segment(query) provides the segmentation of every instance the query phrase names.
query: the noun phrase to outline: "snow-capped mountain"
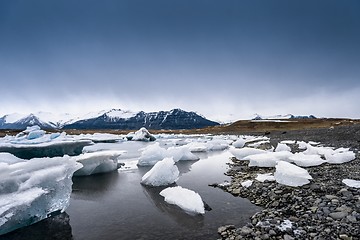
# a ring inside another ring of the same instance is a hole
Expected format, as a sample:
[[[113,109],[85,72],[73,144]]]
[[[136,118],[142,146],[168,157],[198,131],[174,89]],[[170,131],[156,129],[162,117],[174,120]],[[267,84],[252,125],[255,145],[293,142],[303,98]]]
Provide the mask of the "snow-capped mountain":
[[[280,115],[268,116],[264,116],[257,114],[256,113],[252,119],[253,120],[270,120],[287,119],[315,119],[317,118],[313,115],[296,116],[292,114]]]
[[[147,113],[142,111],[138,112],[127,111],[119,109],[113,109],[96,112],[92,112],[84,115],[58,114],[54,114],[46,112],[40,112],[28,115],[13,113],[15,114],[7,114],[0,118],[0,129],[24,129],[28,126],[37,125],[44,129],[120,129],[137,129],[144,127],[151,129],[179,129],[200,128],[210,126],[218,125],[218,123],[207,119],[193,112],[189,112],[178,109],[174,109],[170,111],[151,112]]]

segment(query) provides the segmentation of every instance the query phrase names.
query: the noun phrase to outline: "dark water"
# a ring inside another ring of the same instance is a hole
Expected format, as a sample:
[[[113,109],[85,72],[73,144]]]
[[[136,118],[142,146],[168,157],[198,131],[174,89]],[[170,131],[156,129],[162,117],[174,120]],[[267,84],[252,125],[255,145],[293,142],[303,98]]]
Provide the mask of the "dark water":
[[[101,239],[106,240],[111,239],[218,239],[217,228],[222,225],[229,224],[242,225],[249,221],[249,217],[260,209],[252,204],[247,200],[235,197],[219,189],[207,186],[211,183],[219,183],[229,179],[224,173],[227,167],[226,163],[231,155],[225,151],[199,155],[202,159],[196,162],[184,161],[177,164],[181,174],[177,185],[193,190],[199,193],[202,198],[212,209],[203,215],[190,216],[174,205],[168,205],[158,193],[164,188],[154,188],[142,186],[140,180],[144,173],[150,169],[130,167],[130,169],[106,174],[74,178],[73,190],[70,205],[66,212],[53,218],[56,219],[55,224],[49,219],[10,234],[5,236],[4,239],[76,239],[81,240]],[[134,163],[134,159],[128,159],[129,163]],[[34,235],[28,234],[34,231]]]

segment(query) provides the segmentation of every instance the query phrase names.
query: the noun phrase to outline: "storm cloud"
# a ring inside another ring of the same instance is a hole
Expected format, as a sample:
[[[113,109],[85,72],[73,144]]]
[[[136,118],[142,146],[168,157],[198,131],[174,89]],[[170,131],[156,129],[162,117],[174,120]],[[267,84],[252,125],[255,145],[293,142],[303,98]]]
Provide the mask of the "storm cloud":
[[[241,1],[236,0],[222,1],[212,0],[172,1],[167,0],[91,1],[6,0],[0,2],[0,59],[1,95],[0,114],[15,112],[48,111],[73,112],[95,111],[107,108],[119,108],[150,111],[165,110],[178,107],[198,112],[216,120],[224,120],[248,117],[255,113],[269,115],[290,113],[302,115],[311,114],[328,117],[360,117],[359,97],[360,91],[360,2],[355,0],[289,1],[284,0],[264,1],[257,0]]]

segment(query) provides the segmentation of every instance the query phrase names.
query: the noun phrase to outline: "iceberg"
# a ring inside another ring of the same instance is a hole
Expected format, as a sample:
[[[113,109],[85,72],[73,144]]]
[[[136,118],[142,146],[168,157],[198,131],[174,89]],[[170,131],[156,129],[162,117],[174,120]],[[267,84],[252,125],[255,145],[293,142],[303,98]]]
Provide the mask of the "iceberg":
[[[177,186],[175,187],[169,187],[165,189],[160,192],[160,195],[163,196],[165,201],[170,204],[176,205],[182,209],[186,212],[190,214],[205,214],[205,207],[201,197],[199,194],[191,190]]]
[[[156,139],[153,135],[149,133],[149,132],[146,128],[142,127],[142,128],[135,132],[132,132],[126,135],[126,137],[128,140],[139,141],[155,141]]]
[[[266,153],[266,151],[264,150],[252,148],[246,147],[239,149],[233,149],[235,148],[230,149],[230,153],[235,156],[236,159],[240,160],[244,160],[244,158],[248,156],[257,154]]]
[[[295,187],[304,185],[309,183],[312,178],[306,170],[302,168],[285,161],[279,161],[276,166],[276,170],[274,174],[275,179],[278,183],[289,186]]]
[[[179,171],[173,159],[171,158],[166,158],[156,163],[142,178],[141,181],[142,184],[152,186],[166,186],[176,182],[179,176]]]
[[[26,159],[36,158],[51,157],[69,155],[71,156],[81,154],[83,148],[94,143],[91,140],[77,139],[71,136],[67,136],[65,132],[63,133],[53,133],[47,134],[37,126],[28,127],[28,128],[15,136],[7,136],[3,138],[0,138],[0,152],[7,152],[12,154],[19,158]]]
[[[74,176],[86,176],[100,173],[104,173],[113,171],[117,170],[121,166],[118,162],[118,157],[124,153],[124,151],[106,150],[108,151],[103,151],[88,153],[84,153],[78,156],[73,157],[74,160],[82,164],[83,166],[81,169],[77,170],[74,174]]]
[[[72,189],[72,179],[73,173],[81,167],[81,164],[76,162],[68,156],[51,158],[36,158],[25,161],[21,159],[16,160],[14,157],[10,162],[8,155],[3,161],[3,154],[0,158],[0,235],[28,225],[32,224],[48,217],[53,213],[58,212],[64,212],[68,206]]]
[[[351,187],[356,188],[360,188],[360,182],[359,180],[347,179],[343,179],[342,182],[343,183],[348,186]]]
[[[302,167],[306,167],[317,166],[322,164],[326,162],[326,161],[323,160],[320,155],[307,155],[301,152],[300,153],[296,153],[288,158],[297,165]]]

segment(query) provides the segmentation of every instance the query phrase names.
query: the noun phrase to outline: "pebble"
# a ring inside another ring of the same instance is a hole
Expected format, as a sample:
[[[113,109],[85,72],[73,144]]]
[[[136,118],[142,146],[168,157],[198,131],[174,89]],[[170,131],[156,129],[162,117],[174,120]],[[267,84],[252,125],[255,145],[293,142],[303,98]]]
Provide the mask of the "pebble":
[[[287,240],[296,239],[357,239],[360,234],[360,228],[357,226],[360,221],[360,189],[346,187],[341,181],[345,178],[356,178],[356,173],[360,171],[360,162],[359,153],[356,153],[356,159],[348,163],[342,164],[325,164],[318,166],[307,168],[310,174],[313,178],[310,184],[300,187],[289,187],[273,182],[269,182],[261,183],[255,180],[250,189],[244,188],[239,184],[243,181],[256,178],[256,174],[273,173],[274,169],[268,168],[248,167],[247,162],[234,160],[230,166],[230,170],[225,174],[232,178],[231,185],[223,189],[237,196],[248,198],[251,202],[264,208],[263,210],[253,215],[246,226],[241,227],[235,231],[231,229],[225,229],[226,234],[222,235],[222,239],[260,239],[283,239]],[[292,226],[281,230],[280,225],[286,220],[291,221]],[[347,145],[337,146],[335,141],[333,147],[348,147]]]

